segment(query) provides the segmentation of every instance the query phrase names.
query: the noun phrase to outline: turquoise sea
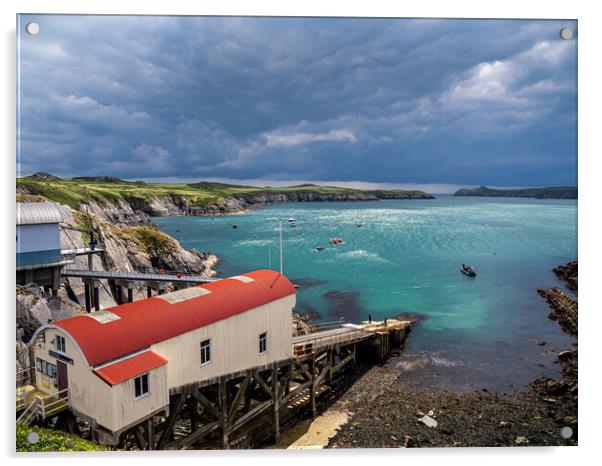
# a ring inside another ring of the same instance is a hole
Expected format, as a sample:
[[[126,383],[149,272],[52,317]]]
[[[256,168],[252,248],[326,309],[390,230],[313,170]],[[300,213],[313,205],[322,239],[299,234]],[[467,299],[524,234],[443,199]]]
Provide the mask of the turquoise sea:
[[[315,320],[326,322],[337,320],[355,321],[393,317],[401,313],[415,315],[419,320],[407,341],[403,355],[388,363],[402,372],[410,384],[439,387],[462,391],[483,388],[509,390],[511,385],[522,386],[540,376],[556,375],[558,369],[552,351],[569,347],[573,341],[560,331],[557,324],[547,318],[548,308],[536,291],[540,287],[562,286],[551,269],[577,257],[577,202],[570,200],[548,200],[439,196],[434,200],[394,200],[340,203],[294,203],[273,205],[245,214],[220,217],[165,217],[152,219],[162,230],[178,239],[184,247],[214,252],[221,260],[217,268],[220,276],[230,276],[261,268],[279,268],[279,221],[283,220],[284,274],[298,284],[297,313],[313,313]],[[458,271],[462,263],[473,264],[479,275],[475,278],[466,277]],[[345,241],[338,246],[329,244],[329,238],[337,236]],[[288,218],[296,219],[296,227],[289,226]]]

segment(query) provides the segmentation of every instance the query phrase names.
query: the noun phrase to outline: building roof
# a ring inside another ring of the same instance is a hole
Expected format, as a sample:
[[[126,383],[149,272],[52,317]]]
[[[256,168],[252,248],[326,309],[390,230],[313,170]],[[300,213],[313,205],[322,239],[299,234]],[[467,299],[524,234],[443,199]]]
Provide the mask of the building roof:
[[[167,360],[156,353],[152,351],[148,350],[130,357],[125,358],[101,367],[94,370],[94,373],[110,385],[115,385],[149,371],[167,363]]]
[[[73,338],[92,367],[147,348],[154,344],[241,313],[295,293],[295,288],[287,278],[277,272],[269,270],[260,270],[237,277],[233,277],[160,296],[145,299],[105,309],[105,316],[101,319],[94,318],[94,314],[79,316],[55,322],[51,325],[61,328]],[[106,314],[111,314],[108,319]]]
[[[62,212],[56,204],[49,202],[17,202],[17,212],[16,223],[17,225],[40,224],[59,223],[63,221]]]

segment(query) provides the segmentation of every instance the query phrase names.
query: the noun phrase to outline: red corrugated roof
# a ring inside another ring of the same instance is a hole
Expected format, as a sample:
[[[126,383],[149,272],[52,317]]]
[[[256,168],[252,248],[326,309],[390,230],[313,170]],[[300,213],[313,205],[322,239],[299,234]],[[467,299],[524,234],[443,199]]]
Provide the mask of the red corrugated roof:
[[[274,271],[268,270],[260,270],[243,275],[254,280],[248,283],[232,278],[198,286],[212,292],[210,293],[173,304],[159,297],[145,299],[106,309],[121,318],[103,324],[92,318],[85,316],[79,316],[52,323],[63,329],[74,338],[90,365],[94,366],[146,348],[156,343],[227,318],[295,293],[295,288],[287,278]]]
[[[151,350],[146,351],[94,370],[97,375],[110,385],[115,385],[149,371],[166,363],[168,361]]]

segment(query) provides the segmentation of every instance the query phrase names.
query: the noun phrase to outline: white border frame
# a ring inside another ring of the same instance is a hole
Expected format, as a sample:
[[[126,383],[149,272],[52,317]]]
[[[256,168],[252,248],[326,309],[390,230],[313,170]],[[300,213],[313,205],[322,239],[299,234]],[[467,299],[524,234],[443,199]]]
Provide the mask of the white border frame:
[[[177,0],[146,2],[131,0],[95,0],[75,2],[68,0],[5,0],[1,3],[3,47],[0,127],[4,149],[3,215],[14,215],[15,132],[16,42],[15,33],[16,13],[157,14],[332,16],[518,18],[576,18],[579,22],[579,241],[581,275],[579,299],[582,311],[580,318],[580,380],[579,447],[575,448],[435,449],[405,451],[385,450],[356,450],[287,452],[273,451],[215,452],[154,452],[139,455],[114,453],[110,456],[123,458],[132,463],[161,464],[173,457],[184,463],[198,464],[199,457],[234,463],[246,458],[268,464],[281,464],[283,460],[292,465],[314,462],[328,464],[336,457],[338,461],[355,458],[359,461],[371,461],[374,455],[390,457],[384,461],[411,461],[469,465],[481,465],[484,459],[493,466],[523,460],[566,465],[584,462],[597,456],[600,409],[597,380],[599,366],[597,340],[602,323],[596,299],[598,268],[601,260],[599,206],[602,145],[600,141],[599,121],[601,70],[598,53],[602,38],[601,16],[597,12],[597,2],[548,0],[489,2],[470,0],[423,0],[419,2],[394,2],[383,0],[360,1],[356,0],[308,0],[293,3],[274,0],[205,0],[201,1]],[[7,370],[6,380],[12,380],[14,368],[13,324],[15,315],[13,279],[15,258],[12,248],[2,247],[0,251],[3,261],[2,295],[10,312],[4,313],[6,334],[3,356]],[[14,423],[9,419],[3,419],[3,449],[10,463],[27,464],[41,461],[38,455],[21,455],[17,458],[14,453]],[[93,454],[43,455],[44,463],[84,457],[93,465],[106,461],[106,455]],[[7,383],[3,387],[7,407],[13,404],[12,384]],[[4,228],[4,245],[13,244],[14,230]]]

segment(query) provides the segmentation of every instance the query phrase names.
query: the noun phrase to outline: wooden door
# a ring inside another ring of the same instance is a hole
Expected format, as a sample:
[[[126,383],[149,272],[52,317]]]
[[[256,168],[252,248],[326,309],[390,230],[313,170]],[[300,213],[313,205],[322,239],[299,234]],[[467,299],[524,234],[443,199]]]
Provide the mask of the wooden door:
[[[68,388],[68,373],[67,364],[61,361],[57,360],[57,369],[58,387],[58,391],[60,392]],[[65,390],[65,392],[60,394],[60,398],[64,398],[68,396],[68,394]]]

